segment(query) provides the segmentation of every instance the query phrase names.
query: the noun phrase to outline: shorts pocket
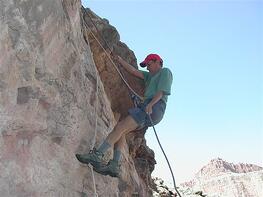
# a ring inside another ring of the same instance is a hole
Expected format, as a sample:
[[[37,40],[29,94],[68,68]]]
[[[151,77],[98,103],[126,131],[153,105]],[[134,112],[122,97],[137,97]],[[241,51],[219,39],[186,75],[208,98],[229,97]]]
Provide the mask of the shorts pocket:
[[[158,124],[162,119],[165,112],[166,105],[164,101],[161,100],[159,101],[154,105],[152,111],[153,109],[152,115],[151,113],[151,118],[153,122],[154,125]],[[149,124],[148,122],[147,126],[151,126],[151,123],[149,119]]]

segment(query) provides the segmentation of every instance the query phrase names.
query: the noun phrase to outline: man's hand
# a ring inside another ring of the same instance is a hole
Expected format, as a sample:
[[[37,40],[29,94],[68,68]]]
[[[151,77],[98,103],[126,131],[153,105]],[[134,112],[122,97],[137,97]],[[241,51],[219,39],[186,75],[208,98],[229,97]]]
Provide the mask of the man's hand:
[[[151,115],[152,113],[152,107],[153,107],[151,103],[150,103],[146,106],[145,111],[148,115]]]
[[[112,58],[115,62],[121,63],[119,61],[120,56],[114,54],[113,53]]]
[[[149,104],[146,106],[145,111],[148,115],[152,114],[152,108],[163,96],[163,91],[158,91],[160,92],[157,92]]]
[[[119,62],[118,59],[118,55],[116,55],[112,53],[111,56],[112,60],[115,62]]]
[[[119,63],[123,65],[123,64],[127,63],[118,55],[117,54],[116,59]]]
[[[139,78],[144,79],[144,74],[143,76],[142,72],[139,71],[135,68],[129,64],[119,56],[117,55],[116,54],[115,60],[121,64],[129,73]]]

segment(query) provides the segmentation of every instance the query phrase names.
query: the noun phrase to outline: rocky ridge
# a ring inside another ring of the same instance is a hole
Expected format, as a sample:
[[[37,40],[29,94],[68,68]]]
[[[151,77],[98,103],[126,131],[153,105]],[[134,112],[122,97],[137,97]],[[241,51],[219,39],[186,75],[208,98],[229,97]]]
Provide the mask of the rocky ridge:
[[[235,164],[224,161],[223,159],[218,158],[212,160],[198,172],[192,180],[179,185],[185,190],[187,189],[193,191],[201,191],[209,197],[255,197],[259,197],[263,196],[263,168],[259,166],[252,164],[245,164],[243,163]]]
[[[210,161],[210,163],[202,168],[196,175],[196,176],[200,176],[209,178],[223,174],[228,173],[245,173],[262,170],[263,168],[259,166],[252,164],[248,164],[240,163],[236,164],[227,162],[220,158],[218,158]]]

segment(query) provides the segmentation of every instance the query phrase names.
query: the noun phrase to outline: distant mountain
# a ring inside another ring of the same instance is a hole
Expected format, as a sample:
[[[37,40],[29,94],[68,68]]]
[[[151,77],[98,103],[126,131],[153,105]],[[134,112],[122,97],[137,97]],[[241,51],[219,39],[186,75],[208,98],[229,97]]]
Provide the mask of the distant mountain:
[[[263,168],[259,166],[252,164],[245,164],[241,163],[235,164],[227,162],[220,158],[218,158],[210,161],[210,163],[202,168],[197,174],[197,176],[200,176],[209,178],[212,176],[218,176],[222,174],[229,173],[245,173],[262,170]]]
[[[263,168],[259,166],[252,164],[247,164],[241,163],[235,164],[227,162],[220,158],[212,160],[198,172],[192,180],[179,185],[185,189],[196,191],[201,191],[209,197],[263,197]]]

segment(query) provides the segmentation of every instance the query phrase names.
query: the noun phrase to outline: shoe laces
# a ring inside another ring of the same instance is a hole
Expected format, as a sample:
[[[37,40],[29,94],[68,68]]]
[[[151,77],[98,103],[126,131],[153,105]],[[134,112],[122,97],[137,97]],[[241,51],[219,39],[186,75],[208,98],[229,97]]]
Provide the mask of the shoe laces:
[[[90,150],[89,153],[90,154],[94,154],[103,156],[103,153],[102,153],[95,148],[94,148]]]
[[[94,148],[90,150],[89,153],[90,154],[96,153],[97,152],[96,148]]]

